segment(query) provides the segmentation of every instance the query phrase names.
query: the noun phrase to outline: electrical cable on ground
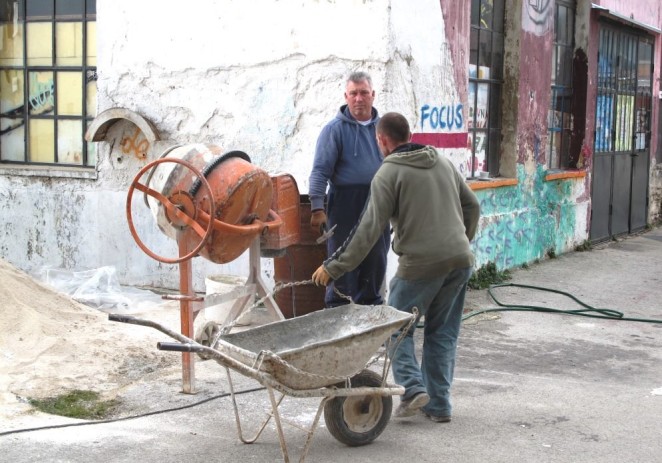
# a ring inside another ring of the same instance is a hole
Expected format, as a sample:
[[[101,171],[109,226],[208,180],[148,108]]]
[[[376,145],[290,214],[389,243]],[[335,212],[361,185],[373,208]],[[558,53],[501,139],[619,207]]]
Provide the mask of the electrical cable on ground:
[[[528,311],[563,314],[614,320],[651,323],[662,324],[662,320],[640,318],[624,317],[623,313],[617,310],[596,308],[585,303],[574,296],[566,292],[549,288],[536,286],[512,283],[492,284],[488,289],[488,293],[499,307],[499,308],[484,309],[475,311],[465,314],[461,319],[464,320],[483,313],[502,311]],[[538,306],[527,305],[505,304],[497,299],[492,290],[501,287],[516,287],[554,293],[568,297],[583,307],[585,309],[567,310]]]
[[[73,423],[21,429],[0,432],[0,437],[3,436],[21,433],[70,427],[103,424],[130,420],[149,416],[178,411],[198,406],[216,399],[223,398],[231,395],[231,393],[224,393],[190,404],[178,407],[150,412],[142,414],[113,419],[94,421],[89,421]],[[235,392],[235,395],[237,395],[265,390],[265,387],[261,387]]]

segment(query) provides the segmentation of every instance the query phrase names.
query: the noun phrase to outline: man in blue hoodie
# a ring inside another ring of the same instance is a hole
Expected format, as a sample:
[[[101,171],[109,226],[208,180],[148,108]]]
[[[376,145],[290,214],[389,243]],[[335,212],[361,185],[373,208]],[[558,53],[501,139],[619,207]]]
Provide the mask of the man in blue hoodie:
[[[327,240],[327,250],[329,258],[340,248],[358,222],[369,195],[371,180],[382,163],[383,157],[377,145],[375,127],[379,119],[378,112],[373,106],[375,94],[370,76],[364,72],[356,72],[348,75],[344,97],[347,104],[341,106],[335,118],[322,129],[317,142],[313,166],[309,180],[309,196],[311,203],[311,226],[316,233],[335,227],[333,235]],[[336,280],[326,290],[325,303],[328,308],[348,303],[334,289],[351,298],[355,303],[366,305],[383,304],[382,289],[385,276],[390,234],[386,227],[364,260],[354,269]],[[327,201],[325,210],[325,196]]]

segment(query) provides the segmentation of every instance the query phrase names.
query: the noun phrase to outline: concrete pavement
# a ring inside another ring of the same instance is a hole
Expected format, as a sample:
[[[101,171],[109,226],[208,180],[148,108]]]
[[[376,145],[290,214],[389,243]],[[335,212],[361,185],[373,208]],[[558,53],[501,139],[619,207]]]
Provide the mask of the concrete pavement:
[[[369,446],[349,448],[337,442],[322,425],[315,435],[307,461],[424,462],[653,462],[662,459],[662,324],[621,321],[532,312],[496,312],[466,319],[461,334],[453,393],[453,421],[448,424],[434,424],[422,416],[400,420],[392,419],[383,434]],[[124,421],[0,435],[0,460],[16,462],[126,462],[247,462],[282,461],[282,456],[275,431],[269,428],[256,444],[244,445],[238,440],[231,402],[227,396],[182,410]],[[662,229],[657,229],[585,252],[574,252],[514,272],[511,282],[567,291],[592,306],[623,311],[626,317],[662,320]],[[136,414],[190,404],[229,391],[223,368],[209,361],[197,364],[198,394],[192,396],[179,393],[180,380],[177,374],[158,382],[148,381],[123,395],[128,403],[134,402]],[[571,309],[578,307],[567,299],[550,293],[507,287],[494,291],[503,302]],[[311,421],[319,399],[287,399],[281,413],[305,425]],[[243,393],[239,398],[247,425],[259,418],[268,405],[265,392]],[[466,308],[475,310],[497,307],[485,291],[470,291]],[[285,427],[294,462],[305,437],[302,431]],[[236,390],[246,390],[259,385],[239,375],[234,375]],[[60,418],[55,423],[73,423]]]

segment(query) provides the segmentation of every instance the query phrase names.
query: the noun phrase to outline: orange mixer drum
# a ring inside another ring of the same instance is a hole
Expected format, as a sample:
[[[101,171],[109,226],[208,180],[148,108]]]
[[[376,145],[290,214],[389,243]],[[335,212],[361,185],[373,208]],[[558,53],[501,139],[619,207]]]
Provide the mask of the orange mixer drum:
[[[248,155],[239,151],[224,153],[219,146],[208,144],[190,144],[173,148],[161,157],[182,159],[195,167],[206,179],[210,187],[215,205],[215,219],[231,225],[249,225],[256,220],[266,221],[272,201],[273,192],[272,181],[267,173],[251,163]],[[210,208],[209,193],[195,172],[181,164],[173,162],[165,162],[155,167],[149,180],[149,187],[162,194],[171,201],[187,211],[205,229],[208,222],[202,220],[199,210],[209,213]],[[227,263],[239,257],[262,230],[253,226],[249,231],[219,230],[215,227],[209,239],[198,254],[215,263]],[[148,196],[148,203],[160,229],[168,236],[178,241],[183,240],[188,244],[189,249],[195,249],[202,237],[192,229],[169,216],[163,204],[153,197]]]

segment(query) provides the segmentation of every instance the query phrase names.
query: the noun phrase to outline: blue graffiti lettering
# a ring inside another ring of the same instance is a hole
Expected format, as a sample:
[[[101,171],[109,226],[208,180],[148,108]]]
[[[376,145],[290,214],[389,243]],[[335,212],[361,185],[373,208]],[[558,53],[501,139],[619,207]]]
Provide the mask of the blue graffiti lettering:
[[[431,106],[428,104],[421,106],[421,131],[425,131],[426,127],[426,121],[433,130],[438,128],[450,130],[454,128],[461,129],[464,122],[462,112],[463,106],[462,104],[452,105]]]

